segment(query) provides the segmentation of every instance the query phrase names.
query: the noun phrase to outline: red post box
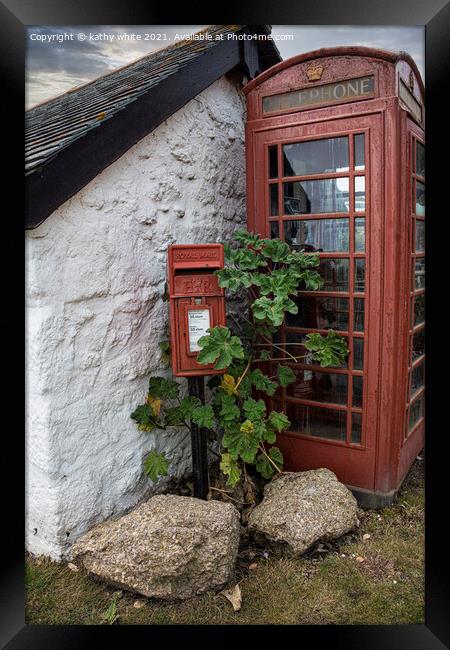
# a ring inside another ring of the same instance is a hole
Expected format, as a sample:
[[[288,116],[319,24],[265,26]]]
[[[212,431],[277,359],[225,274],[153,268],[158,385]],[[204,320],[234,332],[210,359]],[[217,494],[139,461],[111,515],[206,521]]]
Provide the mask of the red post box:
[[[226,325],[224,291],[219,287],[218,280],[213,271],[224,267],[224,252],[222,244],[200,244],[198,245],[171,245],[168,250],[168,282],[170,302],[170,322],[171,364],[174,375],[187,377],[218,374],[223,374],[226,370],[216,370],[213,364],[205,365],[197,363],[197,355],[201,349],[197,343],[200,337],[207,334],[207,328]]]

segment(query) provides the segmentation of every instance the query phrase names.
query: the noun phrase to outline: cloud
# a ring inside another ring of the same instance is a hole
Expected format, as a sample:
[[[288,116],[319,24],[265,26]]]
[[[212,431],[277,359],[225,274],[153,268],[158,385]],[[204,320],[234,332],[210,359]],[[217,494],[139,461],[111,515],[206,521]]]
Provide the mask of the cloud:
[[[102,25],[84,26],[27,26],[26,72],[26,104],[28,108],[96,78],[176,41],[176,35],[192,34],[205,26],[156,26],[116,26]],[[423,78],[424,72],[424,27],[374,26],[290,26],[274,25],[272,34],[294,34],[294,41],[275,41],[283,58],[288,58],[297,54],[320,48],[341,45],[363,45],[395,51],[405,50],[415,59]],[[80,41],[77,36],[81,33],[87,36],[86,40]],[[98,40],[91,39],[90,34],[105,37]]]

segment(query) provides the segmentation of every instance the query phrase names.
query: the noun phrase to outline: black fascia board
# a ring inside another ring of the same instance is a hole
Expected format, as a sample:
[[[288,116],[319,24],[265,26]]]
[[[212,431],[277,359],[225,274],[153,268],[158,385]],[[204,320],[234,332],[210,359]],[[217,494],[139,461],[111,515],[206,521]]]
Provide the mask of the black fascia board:
[[[232,39],[217,44],[173,74],[152,88],[97,127],[90,130],[63,150],[50,161],[26,176],[25,201],[25,229],[33,229],[39,225],[62,204],[84,187],[94,178],[135,144],[152,131],[160,124],[215,81],[241,63],[243,58],[243,50],[237,40]]]

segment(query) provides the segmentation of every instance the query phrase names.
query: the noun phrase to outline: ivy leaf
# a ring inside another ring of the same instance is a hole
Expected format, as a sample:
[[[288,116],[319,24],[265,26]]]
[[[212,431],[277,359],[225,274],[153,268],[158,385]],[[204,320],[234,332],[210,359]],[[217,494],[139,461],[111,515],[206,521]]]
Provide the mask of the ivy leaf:
[[[256,369],[250,373],[250,378],[252,382],[256,389],[264,391],[267,395],[272,396],[274,395],[278,387],[277,383],[272,381],[259,369]]]
[[[266,350],[262,350],[260,354],[260,360],[269,360],[270,358],[270,353]]]
[[[241,431],[239,426],[230,428],[226,431],[222,440],[222,444],[228,451],[233,459],[236,460],[240,457],[246,462],[253,464],[259,444],[258,439],[249,432]]]
[[[200,338],[197,344],[202,348],[197,357],[197,361],[202,364],[206,364],[215,363],[215,369],[223,369],[228,367],[234,359],[244,359],[244,350],[240,339],[236,336],[232,336],[229,328],[220,326],[207,329],[209,334]]]
[[[229,268],[226,268],[215,271],[215,274],[218,278],[220,288],[228,288],[230,291],[235,292],[242,288],[247,288],[251,286],[252,282],[250,274],[244,271],[237,269]]]
[[[284,318],[284,312],[282,302],[277,298],[273,300],[265,296],[262,296],[253,302],[252,309],[255,319],[262,321],[267,321],[276,327],[280,326],[283,322]]]
[[[131,418],[137,422],[139,430],[143,431],[150,432],[157,426],[157,421],[154,414],[152,410],[148,404],[138,406],[131,415]]]
[[[235,392],[235,388],[236,384],[235,379],[232,375],[228,374],[224,374],[220,383],[220,387],[223,392],[224,392],[228,395],[233,395]]]
[[[322,367],[335,366],[341,365],[345,360],[348,354],[348,347],[345,339],[332,330],[329,330],[326,337],[316,333],[306,335],[305,339],[304,347],[313,353],[314,359],[318,361]]]
[[[228,479],[226,484],[232,487],[240,480],[241,474],[241,470],[237,462],[233,459],[229,453],[223,453],[221,459],[220,468],[224,474],[228,476]]]
[[[177,426],[184,425],[187,420],[191,419],[193,411],[195,408],[202,405],[200,399],[194,396],[188,396],[184,397],[179,406],[165,409],[165,420],[167,426]]]
[[[151,394],[147,394],[147,403],[149,406],[154,416],[158,416],[160,413],[162,404],[162,400],[160,399],[155,399]]]
[[[198,406],[193,409],[191,418],[199,427],[211,429],[214,427],[215,421],[214,414],[213,410],[211,406]]]
[[[283,241],[279,239],[262,239],[263,244],[262,253],[265,257],[270,258],[274,262],[281,262],[285,261],[290,253],[290,249],[288,245]]]
[[[295,374],[292,368],[280,365],[278,365],[278,375],[281,386],[285,387],[294,382],[295,380]]]
[[[230,395],[223,395],[221,402],[221,409],[219,414],[222,420],[227,424],[231,422],[236,421],[240,416],[240,410],[236,403],[236,399]]]
[[[258,235],[251,233],[244,229],[239,229],[235,231],[233,236],[236,241],[244,245],[251,246],[257,250],[261,248],[263,244],[262,241]]]
[[[269,425],[279,433],[284,430],[288,428],[290,424],[289,420],[285,414],[280,412],[272,411],[268,417],[268,421]]]
[[[158,345],[161,351],[161,361],[166,364],[169,363],[170,359],[170,342],[167,340],[163,341],[160,341]]]
[[[260,453],[256,460],[255,466],[258,472],[266,479],[270,479],[276,472],[275,468],[266,456],[262,453]],[[283,456],[281,451],[276,447],[271,447],[268,454],[271,459],[279,469],[281,471],[283,464]]]
[[[243,409],[245,414],[247,418],[253,422],[256,422],[264,418],[266,407],[264,401],[260,399],[257,401],[251,398],[249,398],[243,402]]]
[[[165,455],[164,452],[159,454],[154,450],[152,450],[145,460],[144,463],[144,471],[154,482],[160,476],[166,476],[168,472],[168,460]]]
[[[154,398],[161,399],[174,399],[178,396],[179,388],[179,384],[172,380],[163,378],[163,377],[156,376],[150,378],[148,391]]]

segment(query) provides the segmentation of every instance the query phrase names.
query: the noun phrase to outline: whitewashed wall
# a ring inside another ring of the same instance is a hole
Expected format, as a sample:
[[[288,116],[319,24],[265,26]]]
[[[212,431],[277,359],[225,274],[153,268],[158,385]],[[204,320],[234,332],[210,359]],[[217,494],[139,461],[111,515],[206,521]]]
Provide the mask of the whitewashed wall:
[[[165,338],[168,304],[161,299],[164,290],[167,246],[172,243],[202,243],[226,240],[235,228],[245,223],[244,100],[237,82],[224,76],[153,131],[52,214],[40,227],[26,234],[27,307],[27,415],[26,514],[27,549],[32,552],[62,559],[78,536],[94,524],[135,504],[155,487],[142,473],[142,459],[154,444],[172,458],[171,474],[179,476],[190,468],[190,441],[183,430],[151,434],[139,432],[129,414],[144,399],[149,374],[166,372],[160,364],[159,341]]]

